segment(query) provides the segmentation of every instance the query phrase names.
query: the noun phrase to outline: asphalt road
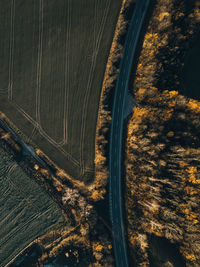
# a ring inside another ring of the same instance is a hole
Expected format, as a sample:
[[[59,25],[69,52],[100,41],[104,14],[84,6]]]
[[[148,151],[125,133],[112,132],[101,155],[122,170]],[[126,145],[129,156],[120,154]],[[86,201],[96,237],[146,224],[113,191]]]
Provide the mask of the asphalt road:
[[[125,100],[128,93],[129,81],[132,66],[137,43],[147,9],[151,0],[137,0],[136,5],[133,16],[130,23],[124,47],[122,60],[121,60],[119,76],[116,84],[114,100],[112,114],[112,118],[110,144],[110,152],[109,169],[110,181],[109,186],[110,208],[110,213],[112,225],[113,235],[113,241],[116,265],[118,267],[124,267],[129,266],[127,252],[124,230],[122,204],[121,179],[121,154],[122,142],[123,120],[123,113],[125,109]]]

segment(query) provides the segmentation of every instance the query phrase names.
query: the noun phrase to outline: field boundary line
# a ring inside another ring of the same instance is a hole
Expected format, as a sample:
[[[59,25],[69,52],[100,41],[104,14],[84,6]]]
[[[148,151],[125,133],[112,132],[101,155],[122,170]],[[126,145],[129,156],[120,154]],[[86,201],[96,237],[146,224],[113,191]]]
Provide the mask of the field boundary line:
[[[43,50],[42,52],[43,46],[43,31],[44,19],[43,15],[44,11],[44,1],[40,0],[39,22],[39,32],[38,53],[37,74],[36,99],[36,120],[40,125],[41,129],[42,128],[41,123],[40,110],[41,98],[40,100],[41,95],[40,94],[41,90],[42,62]],[[47,136],[54,142],[60,146],[67,144],[67,121],[68,105],[67,101],[68,99],[68,95],[69,81],[68,76],[67,79],[66,77],[66,71],[65,74],[65,80],[64,101],[64,106],[63,131],[63,140],[59,142],[54,141],[48,134],[44,135]],[[67,20],[70,26],[70,21],[71,19],[69,15],[70,15],[69,7],[70,5],[68,1],[68,16]],[[69,64],[67,58],[66,59],[65,65],[65,69],[68,73],[69,68]],[[67,48],[67,43],[69,39],[70,29],[69,30],[67,26],[67,35],[66,46]],[[68,80],[67,85],[66,83],[66,78],[67,80]],[[66,58],[67,56],[67,51],[66,53]]]
[[[10,43],[9,60],[9,75],[8,92],[8,100],[12,101],[12,97],[13,81],[13,70],[14,52],[14,44],[15,26],[14,24],[15,20],[15,0],[12,0],[11,9],[11,21],[10,38]]]
[[[42,128],[40,124],[36,121],[26,112],[25,112],[23,108],[22,108],[16,103],[12,101],[12,103],[19,112],[39,131],[41,131],[41,135],[46,135],[44,136],[48,141],[51,140],[51,143],[58,148],[58,147],[62,146],[62,142],[57,143],[57,142],[50,137]]]
[[[12,102],[13,105],[17,110],[18,111],[30,122],[31,122],[31,124],[37,128],[39,127],[38,121],[37,123],[29,114],[25,112],[23,108],[21,108],[18,104],[13,101]]]
[[[37,127],[33,125],[34,128],[33,129],[30,136],[29,135],[29,140],[30,140],[35,136],[37,128],[35,128]]]
[[[55,141],[50,137],[48,136],[41,127],[39,127],[39,131],[42,136],[46,138],[44,139],[46,139],[53,145],[63,154],[70,159],[72,163],[73,163],[77,166],[80,167],[80,163],[70,154],[63,149],[62,146],[59,146],[55,145],[53,141]]]
[[[40,0],[39,11],[39,32],[38,49],[38,54],[37,69],[37,73],[36,90],[36,120],[40,125],[40,98],[41,82],[42,60],[42,56],[43,38],[43,8],[44,8],[43,4],[43,0]]]
[[[71,25],[71,14],[70,3],[68,0],[67,5],[67,32],[66,41],[66,45],[65,50],[66,48],[65,61],[65,77],[64,84],[65,82],[64,98],[64,109],[63,128],[63,144],[67,144],[68,140],[68,122],[67,120],[68,116],[68,93],[69,93],[68,91],[70,87],[69,76],[69,67],[70,69],[69,60],[69,50],[70,46],[69,41],[70,43]]]
[[[28,114],[20,107],[16,103],[12,102],[12,103],[19,112],[33,125],[44,138],[63,154],[70,159],[72,163],[73,163],[77,166],[80,167],[80,164],[73,156],[63,149],[61,145],[57,143],[42,129],[41,125],[40,125]]]
[[[10,94],[9,89],[10,91],[11,78],[10,80],[11,74],[11,67],[12,51],[12,37],[13,25],[13,21],[14,1],[16,0],[12,0],[11,2],[10,11],[10,25],[9,42],[9,48],[8,65],[8,83],[7,88],[1,88],[0,90],[0,94],[7,94],[8,99],[9,98],[8,94]]]
[[[92,75],[94,72],[95,67],[100,44],[102,38],[103,32],[108,14],[109,9],[111,2],[110,0],[107,0],[105,9],[104,10],[104,14],[102,19],[101,22],[96,40],[94,51],[93,50],[94,57],[92,60],[92,64],[90,70],[86,91],[84,98],[83,112],[81,120],[81,132],[80,151],[80,160],[81,172],[83,175],[84,171],[84,164],[83,157],[84,151],[83,153],[84,147],[85,128],[85,124],[86,124],[84,119],[86,116],[86,109],[85,107],[87,106],[89,97],[89,92],[91,88],[92,80]]]
[[[11,61],[10,63],[11,58],[12,44],[11,46],[12,40],[12,36],[13,20],[13,3],[14,1],[12,0],[10,8],[10,25],[9,42],[9,48],[8,65],[8,83],[7,88],[0,88],[0,94],[7,94],[7,98],[8,97],[10,85],[10,78],[11,74],[10,76]]]

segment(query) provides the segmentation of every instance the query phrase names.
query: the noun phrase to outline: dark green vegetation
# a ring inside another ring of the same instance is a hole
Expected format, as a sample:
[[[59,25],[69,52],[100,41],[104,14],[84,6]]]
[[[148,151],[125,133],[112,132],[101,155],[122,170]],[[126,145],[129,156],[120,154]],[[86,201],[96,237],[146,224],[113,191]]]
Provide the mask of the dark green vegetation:
[[[200,39],[198,39],[194,44],[194,46],[188,50],[187,56],[186,57],[185,64],[183,72],[183,79],[184,95],[186,95],[188,97],[200,100],[200,48]]]
[[[4,266],[8,262],[18,253],[31,242],[39,236],[43,234],[52,227],[62,223],[64,223],[64,218],[59,208],[44,191],[41,187],[32,180],[26,174],[17,163],[12,156],[0,148],[0,199],[0,249],[0,266]]]
[[[0,57],[1,61],[0,80],[0,108],[17,127],[62,168],[75,178],[86,181],[93,177],[96,124],[99,98],[107,60],[122,0],[58,0],[42,0],[38,1],[32,0],[1,0],[0,5]]]

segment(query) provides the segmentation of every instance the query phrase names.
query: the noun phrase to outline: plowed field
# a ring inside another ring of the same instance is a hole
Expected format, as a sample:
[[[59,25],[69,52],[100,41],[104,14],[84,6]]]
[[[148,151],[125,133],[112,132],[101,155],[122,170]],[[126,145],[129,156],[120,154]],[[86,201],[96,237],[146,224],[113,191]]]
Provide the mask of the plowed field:
[[[16,126],[19,130],[25,134],[43,151],[72,177],[86,181],[93,177],[95,140],[98,106],[102,83],[106,65],[121,5],[122,0],[8,0],[0,0],[0,59],[1,63],[0,72],[0,108]]]
[[[12,156],[7,153],[0,146],[0,225],[0,266],[4,266],[8,262],[18,253],[31,242],[39,236],[46,232],[51,226],[54,226],[59,223],[64,223],[64,218],[60,209],[43,189],[30,178],[26,174],[17,163]]]

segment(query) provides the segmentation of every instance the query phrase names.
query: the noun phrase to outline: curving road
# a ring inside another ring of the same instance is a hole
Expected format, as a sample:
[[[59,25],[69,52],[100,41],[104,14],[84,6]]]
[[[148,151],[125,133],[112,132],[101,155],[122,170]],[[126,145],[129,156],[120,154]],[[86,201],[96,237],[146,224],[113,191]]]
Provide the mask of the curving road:
[[[123,114],[125,107],[125,100],[128,93],[129,81],[132,66],[137,43],[139,38],[139,36],[144,19],[146,13],[150,2],[150,0],[137,0],[133,15],[129,26],[124,47],[122,60],[121,60],[119,76],[116,84],[113,107],[112,114],[112,118],[109,153],[110,157],[109,162],[109,173],[110,177],[109,190],[110,213],[112,225],[113,235],[113,242],[116,264],[117,267],[125,267],[129,266],[125,238],[124,233],[123,214],[122,210],[121,181],[121,152],[122,142],[123,120]]]

